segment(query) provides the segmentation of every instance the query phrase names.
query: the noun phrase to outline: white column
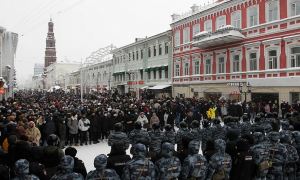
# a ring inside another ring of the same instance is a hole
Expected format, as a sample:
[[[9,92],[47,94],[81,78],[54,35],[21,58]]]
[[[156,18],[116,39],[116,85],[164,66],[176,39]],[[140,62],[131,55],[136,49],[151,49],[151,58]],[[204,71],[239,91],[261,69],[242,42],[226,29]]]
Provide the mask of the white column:
[[[156,79],[159,80],[160,79],[159,76],[159,71],[161,70],[157,69],[156,72]]]

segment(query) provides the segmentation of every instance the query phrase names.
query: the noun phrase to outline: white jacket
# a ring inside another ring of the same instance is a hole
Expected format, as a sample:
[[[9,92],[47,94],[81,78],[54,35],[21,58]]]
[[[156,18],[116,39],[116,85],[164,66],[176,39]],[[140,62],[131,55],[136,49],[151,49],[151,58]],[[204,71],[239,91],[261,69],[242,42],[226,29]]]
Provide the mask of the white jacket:
[[[78,125],[79,130],[84,131],[85,131],[89,130],[90,126],[90,121],[86,118],[84,119],[80,119]]]

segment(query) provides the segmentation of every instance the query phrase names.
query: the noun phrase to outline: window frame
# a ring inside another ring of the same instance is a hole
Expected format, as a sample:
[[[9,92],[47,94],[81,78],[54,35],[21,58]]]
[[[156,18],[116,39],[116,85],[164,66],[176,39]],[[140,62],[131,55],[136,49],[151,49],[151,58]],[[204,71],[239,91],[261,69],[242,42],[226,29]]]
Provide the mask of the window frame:
[[[238,10],[231,13],[231,25],[235,27],[236,28],[241,28],[241,18],[242,20],[241,15],[241,10]],[[237,21],[239,21],[239,26],[237,26],[239,27],[235,26]],[[236,16],[238,19],[235,19]]]
[[[241,72],[241,66],[240,68],[241,64],[241,53],[234,53],[232,56],[232,72],[235,73]],[[239,60],[237,62],[235,58],[237,56],[238,56],[239,56]],[[238,66],[236,66],[237,63]]]
[[[174,45],[175,47],[180,46],[181,42],[180,41],[180,30],[176,30],[174,34]]]
[[[193,37],[200,32],[200,25],[201,24],[197,23],[193,25]],[[197,28],[197,29],[196,30],[196,28]]]
[[[158,51],[158,55],[162,55],[162,44],[159,44],[158,49],[159,53]]]
[[[204,31],[211,32],[212,32],[212,21],[210,18],[208,21],[207,19],[204,23]],[[210,27],[210,30],[206,29],[209,27]],[[208,27],[208,25],[209,25],[209,26]]]
[[[183,44],[186,44],[190,42],[190,27],[188,26],[189,27],[185,27],[183,30]]]
[[[267,61],[268,69],[271,70],[278,69],[278,65],[280,64],[278,64],[279,56],[278,58],[279,53],[278,49],[268,49],[267,52]],[[276,51],[276,57],[274,56],[271,57],[270,54],[271,51]],[[272,67],[271,69],[270,67],[270,62],[272,62]],[[274,64],[273,63],[276,62],[276,68],[274,68]],[[273,59],[276,58],[275,60]]]
[[[184,65],[184,76],[188,76],[190,73],[189,74],[190,67],[188,66],[190,66],[189,62],[185,62]]]
[[[248,27],[251,27],[259,25],[259,10],[258,5],[256,5],[249,7],[247,10],[247,17]],[[250,18],[252,17],[250,13],[251,13],[251,10],[254,10],[255,8],[256,13],[255,15],[256,19],[253,18],[253,20],[256,20],[252,22],[257,22],[254,24],[255,23],[251,24],[252,20],[251,22],[252,19]]]
[[[194,63],[194,69],[193,74],[197,75],[200,74],[200,61],[199,60],[195,60]]]
[[[289,0],[288,5],[289,17],[297,16],[300,15],[300,2],[296,0]],[[292,5],[295,4],[296,5],[295,10],[294,14],[292,8],[293,8]],[[299,11],[297,15],[297,12],[297,4],[299,7]]]
[[[222,15],[222,16],[217,17],[216,22],[216,29],[219,29],[225,26],[226,26],[226,15]],[[223,20],[223,22],[219,22],[222,20]]]
[[[300,53],[292,54],[292,49],[295,48],[300,48],[300,44],[299,46],[295,45],[295,46],[290,47],[290,54],[289,59],[290,67],[293,68],[300,68]],[[294,61],[295,66],[292,66],[293,62],[292,64],[292,57],[294,57],[295,63]],[[299,57],[299,59],[296,58]],[[298,66],[296,65],[298,64]],[[297,62],[298,60],[298,63]]]
[[[268,22],[272,22],[280,19],[280,5],[279,0],[274,0],[266,2],[266,21]],[[270,14],[270,9],[271,11],[270,6],[272,5],[276,5],[275,4],[277,5],[277,12],[273,13],[275,12],[272,11],[273,12],[272,15],[276,15],[276,17],[271,16],[273,17],[271,19]]]
[[[212,74],[212,61],[210,57],[208,58],[206,58],[205,61],[205,74],[207,75]],[[208,65],[207,61],[208,63],[208,59],[210,63],[209,62],[209,67],[208,69]],[[209,68],[209,73],[208,71]]]
[[[258,70],[258,66],[259,58],[258,59],[259,56],[258,51],[250,51],[248,55],[249,60],[248,63],[249,61],[248,68],[249,66],[248,70],[251,71],[257,71]],[[255,66],[257,68],[253,69],[251,68],[253,64],[252,62],[254,59],[255,58],[251,58],[251,54],[256,54],[255,63],[256,61]]]
[[[181,76],[180,75],[180,64],[175,64],[175,77]]]
[[[226,59],[224,55],[219,56],[216,58],[218,58],[217,62],[218,60],[218,65],[217,70],[218,74],[224,74],[226,71]],[[221,73],[220,69],[221,71],[220,66],[221,65],[220,60],[222,58],[223,58],[223,62],[222,65],[223,63],[222,68],[223,66],[222,70],[223,70]]]

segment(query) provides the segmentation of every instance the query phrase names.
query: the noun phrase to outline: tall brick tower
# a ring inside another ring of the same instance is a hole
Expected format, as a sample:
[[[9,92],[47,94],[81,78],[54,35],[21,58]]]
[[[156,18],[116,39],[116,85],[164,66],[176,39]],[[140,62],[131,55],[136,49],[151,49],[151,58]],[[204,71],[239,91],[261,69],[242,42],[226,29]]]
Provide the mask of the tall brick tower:
[[[55,40],[53,28],[54,24],[52,21],[52,19],[51,18],[49,23],[48,21],[48,31],[46,41],[45,58],[45,64],[44,62],[45,68],[52,64],[52,63],[56,62],[56,55]]]

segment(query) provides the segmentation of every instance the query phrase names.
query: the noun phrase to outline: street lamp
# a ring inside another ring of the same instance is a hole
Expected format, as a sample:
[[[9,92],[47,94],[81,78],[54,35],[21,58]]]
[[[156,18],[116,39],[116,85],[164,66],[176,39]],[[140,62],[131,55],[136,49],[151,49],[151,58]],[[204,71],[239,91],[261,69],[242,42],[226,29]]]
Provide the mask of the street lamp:
[[[238,86],[240,94],[244,94],[245,99],[244,100],[246,103],[247,101],[247,94],[252,92],[251,89],[252,87],[248,81],[248,83],[240,82],[239,82]],[[246,88],[243,92],[243,87],[246,86]]]

